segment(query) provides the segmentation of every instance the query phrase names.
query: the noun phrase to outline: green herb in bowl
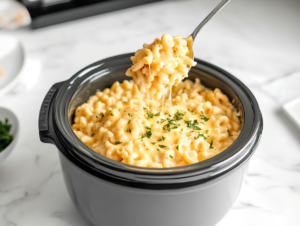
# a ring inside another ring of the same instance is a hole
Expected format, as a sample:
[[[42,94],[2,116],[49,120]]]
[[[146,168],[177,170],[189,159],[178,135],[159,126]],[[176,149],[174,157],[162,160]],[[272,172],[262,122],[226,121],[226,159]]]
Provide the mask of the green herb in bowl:
[[[0,119],[0,153],[12,142],[13,138],[13,136],[9,134],[11,127],[12,126],[8,123],[8,119],[5,119],[5,120],[4,124]]]

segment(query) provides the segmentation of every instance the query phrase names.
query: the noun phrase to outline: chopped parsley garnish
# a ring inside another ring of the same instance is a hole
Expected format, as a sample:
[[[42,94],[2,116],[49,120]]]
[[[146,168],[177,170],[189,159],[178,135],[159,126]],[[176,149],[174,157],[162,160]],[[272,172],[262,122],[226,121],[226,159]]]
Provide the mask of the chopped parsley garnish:
[[[115,141],[115,144],[121,144],[123,142],[119,141]]]
[[[115,115],[111,113],[111,116],[113,116]]]
[[[169,133],[171,131],[170,124],[167,124],[163,126],[163,130],[168,130]]]
[[[209,130],[207,128],[206,132],[208,135]]]
[[[165,122],[166,120],[165,119],[161,119],[161,123]]]
[[[183,93],[182,91],[183,94],[186,88],[185,86],[183,89]]]
[[[159,145],[160,148],[165,148],[167,146],[163,145]]]
[[[159,121],[157,121],[157,124],[159,124]]]
[[[152,145],[155,145],[156,142],[151,142]]]
[[[151,138],[152,134],[153,134],[151,128],[149,127],[147,127],[145,128],[149,130],[144,134],[142,135],[141,140],[142,140],[142,142],[144,137]]]
[[[1,152],[12,142],[13,138],[13,136],[9,134],[11,127],[10,123],[9,125],[8,123],[8,119],[6,118],[4,122],[4,124],[0,119],[0,152]]]
[[[129,125],[131,121],[131,120],[129,118],[128,123]]]
[[[128,115],[129,117],[133,117],[132,116],[129,112]]]
[[[104,117],[104,114],[102,113],[98,114],[103,117]]]
[[[98,118],[97,114],[96,117],[97,118]]]
[[[177,144],[176,148],[178,151],[179,146]]]
[[[150,130],[146,132],[145,136],[148,138],[150,138],[152,135],[152,131]]]
[[[184,118],[182,117],[180,116],[183,116],[185,115],[185,113],[181,113],[178,111],[177,111],[174,116],[175,120],[178,121]]]
[[[233,136],[230,132],[228,128],[227,133],[228,131],[228,136]]]
[[[201,93],[202,92],[198,92],[199,96]]]
[[[151,113],[147,113],[147,117],[149,118],[153,118],[153,114]]]
[[[156,116],[160,116],[160,112],[159,112],[154,115]]]
[[[213,143],[213,140],[211,140],[209,148],[212,149],[213,149],[213,145],[212,147]]]
[[[167,138],[163,136],[162,135],[162,139],[165,140]]]
[[[91,137],[93,137],[95,134],[96,133],[92,133]]]
[[[208,138],[203,135],[205,134],[199,134],[195,137],[193,138],[198,139],[202,136],[204,139],[205,140]]]
[[[148,108],[144,107],[142,108],[146,110]]]
[[[173,159],[173,156],[171,155],[168,156],[172,159]]]
[[[158,142],[162,141],[162,139],[159,139]]]
[[[157,151],[160,151],[160,149],[157,149]]]
[[[201,111],[202,115],[200,115],[201,117],[201,121],[202,119],[205,123],[206,122],[210,119],[209,118],[205,116],[203,111]]]
[[[184,120],[184,121],[187,125],[188,128],[192,128],[196,130],[200,130],[202,129],[194,124],[197,123],[197,119],[195,123],[195,119],[193,124],[192,121],[193,120],[186,121],[188,120]]]
[[[131,129],[128,129],[127,127],[126,131],[127,133],[131,133]]]

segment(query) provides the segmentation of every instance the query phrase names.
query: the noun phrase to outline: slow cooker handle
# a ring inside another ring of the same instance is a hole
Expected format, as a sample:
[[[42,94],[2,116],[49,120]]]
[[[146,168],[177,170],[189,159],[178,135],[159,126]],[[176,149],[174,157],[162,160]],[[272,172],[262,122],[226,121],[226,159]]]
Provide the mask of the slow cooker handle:
[[[52,136],[54,135],[52,120],[53,121],[52,117],[53,107],[52,105],[54,98],[59,90],[63,85],[66,82],[61,82],[53,85],[48,92],[45,97],[41,106],[41,107],[39,115],[39,124],[38,122],[39,130],[40,140],[45,143],[50,143],[54,144],[54,139],[56,139]]]

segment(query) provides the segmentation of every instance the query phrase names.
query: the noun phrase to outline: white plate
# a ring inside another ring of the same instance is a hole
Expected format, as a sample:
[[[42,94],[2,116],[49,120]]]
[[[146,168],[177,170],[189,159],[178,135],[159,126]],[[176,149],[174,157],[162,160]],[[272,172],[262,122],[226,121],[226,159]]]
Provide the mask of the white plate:
[[[25,53],[21,44],[18,39],[12,36],[6,35],[0,35],[0,67],[2,72],[3,72],[1,76],[0,77],[0,96],[4,95],[6,93],[16,86],[20,80],[21,76],[20,72],[24,64],[25,58]]]
[[[292,101],[287,103],[288,104],[283,105],[283,109],[286,114],[299,129],[300,129],[300,97]]]
[[[0,107],[0,119],[3,123],[6,118],[9,120],[9,124],[13,125],[11,127],[10,134],[14,135],[13,136],[13,141],[1,152],[0,153],[0,163],[5,160],[12,151],[17,141],[19,132],[19,122],[16,116],[13,112],[6,108]]]

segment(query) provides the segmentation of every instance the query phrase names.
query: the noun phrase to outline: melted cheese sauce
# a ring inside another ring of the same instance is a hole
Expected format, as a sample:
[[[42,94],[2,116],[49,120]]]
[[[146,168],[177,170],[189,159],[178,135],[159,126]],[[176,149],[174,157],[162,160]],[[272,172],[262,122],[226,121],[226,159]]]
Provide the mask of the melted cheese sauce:
[[[218,89],[210,90],[201,85],[199,79],[194,83],[187,80],[172,88],[171,103],[155,99],[142,99],[137,87],[133,81],[115,82],[111,88],[98,92],[76,110],[74,124],[72,128],[79,139],[96,152],[111,159],[132,165],[147,167],[176,167],[196,163],[212,157],[229,147],[237,138],[240,132],[240,124],[236,112],[226,96]],[[164,98],[168,100],[168,92]]]

